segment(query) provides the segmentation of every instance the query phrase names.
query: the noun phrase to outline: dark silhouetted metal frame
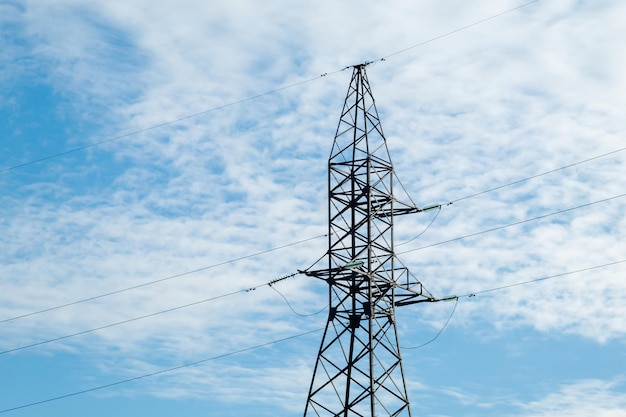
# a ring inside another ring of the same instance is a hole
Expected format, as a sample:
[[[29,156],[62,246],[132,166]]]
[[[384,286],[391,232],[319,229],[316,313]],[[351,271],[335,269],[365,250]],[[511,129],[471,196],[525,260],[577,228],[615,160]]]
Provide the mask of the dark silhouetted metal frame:
[[[330,156],[328,168],[329,205],[328,268],[314,271],[304,271],[307,275],[325,280],[329,286],[329,314],[315,366],[304,413],[305,417],[318,416],[411,416],[399,344],[394,310],[396,306],[435,300],[408,272],[397,260],[394,253],[393,236],[394,216],[423,211],[414,205],[398,201],[394,198],[393,187],[395,176],[388,149],[365,70],[365,64],[355,66]]]

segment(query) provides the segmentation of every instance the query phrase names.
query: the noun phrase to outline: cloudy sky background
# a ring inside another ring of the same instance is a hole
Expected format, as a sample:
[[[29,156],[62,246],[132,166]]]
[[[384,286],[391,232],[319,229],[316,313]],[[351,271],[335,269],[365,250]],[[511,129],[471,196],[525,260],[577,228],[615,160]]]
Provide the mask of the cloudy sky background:
[[[619,1],[437,1],[342,2],[162,1],[32,1],[0,2],[0,210],[0,413],[17,416],[150,415],[295,416],[302,414],[321,335],[325,319],[326,286],[299,275],[276,285],[277,293],[265,283],[311,265],[324,254],[327,216],[326,163],[350,77],[348,66],[373,60],[367,71],[398,176],[418,205],[443,204],[441,211],[403,217],[397,221],[396,240],[399,257],[435,296],[461,295],[458,302],[410,306],[398,310],[398,324],[413,413],[421,416],[626,417],[626,195],[625,157],[626,53],[624,49],[626,4]],[[4,411],[277,341],[281,342],[147,378],[22,409]],[[48,343],[27,346],[226,295],[232,295]],[[12,318],[136,286],[142,287],[39,314]],[[484,291],[551,276],[546,280],[488,292]],[[482,192],[553,170],[557,171],[492,191]],[[84,147],[88,148],[36,163],[31,162]]]

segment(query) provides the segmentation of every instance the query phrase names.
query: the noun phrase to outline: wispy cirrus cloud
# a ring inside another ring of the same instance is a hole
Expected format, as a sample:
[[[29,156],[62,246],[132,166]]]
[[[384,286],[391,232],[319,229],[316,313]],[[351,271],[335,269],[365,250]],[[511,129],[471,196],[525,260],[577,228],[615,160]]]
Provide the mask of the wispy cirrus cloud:
[[[283,1],[265,5],[248,2],[110,2],[96,5],[77,0],[70,2],[27,2],[19,6],[3,5],[3,17],[17,33],[0,53],[9,70],[1,77],[5,116],[36,106],[23,97],[37,83],[55,106],[50,124],[22,126],[23,133],[4,136],[5,166],[162,124],[309,79],[313,81],[133,135],[1,177],[2,284],[0,317],[9,317],[200,268],[326,233],[326,162],[348,81],[346,66],[381,57],[519,5],[467,4],[456,1],[428,5],[396,3],[376,4],[320,2],[296,7]],[[398,175],[417,204],[449,203],[422,237],[397,249],[403,261],[435,295],[464,294],[620,260],[624,253],[624,199],[619,199],[451,243],[413,251],[409,250],[625,193],[622,152],[467,200],[463,197],[620,148],[624,111],[621,5],[605,2],[588,5],[566,0],[536,4],[378,62],[367,69]],[[40,355],[68,350],[95,358],[111,353],[111,362],[102,360],[102,374],[123,377],[267,341],[321,325],[325,314],[307,319],[292,314],[277,293],[264,289],[47,345],[21,354]],[[624,266],[615,266],[462,300],[448,331],[474,331],[478,338],[502,340],[529,329],[540,335],[572,335],[597,344],[623,340],[626,289],[620,279]],[[124,320],[261,284],[309,265],[325,253],[325,240],[319,239],[193,275],[1,326],[3,350]],[[231,398],[245,395],[249,378],[284,388],[281,409],[295,409],[288,399],[306,392],[306,363],[313,364],[316,342],[307,347],[308,363],[294,346],[280,353],[293,370],[243,358],[231,378],[208,378],[202,386]],[[326,301],[324,285],[301,277],[282,284],[287,298],[303,311],[318,311]],[[397,219],[397,242],[413,239],[432,219],[424,215]],[[440,329],[450,309],[432,307],[415,313],[426,330]],[[201,372],[189,370],[167,381],[175,385],[180,398],[194,389],[183,381]],[[412,323],[402,327],[408,346],[422,343],[424,336],[411,331]],[[154,395],[168,392],[156,382]]]
[[[626,415],[626,398],[620,386],[624,384],[619,381],[585,380],[565,385],[557,392],[551,394],[540,400],[531,402],[522,406],[524,410],[521,415],[529,417],[552,416],[587,416],[592,414],[604,417],[620,417]]]

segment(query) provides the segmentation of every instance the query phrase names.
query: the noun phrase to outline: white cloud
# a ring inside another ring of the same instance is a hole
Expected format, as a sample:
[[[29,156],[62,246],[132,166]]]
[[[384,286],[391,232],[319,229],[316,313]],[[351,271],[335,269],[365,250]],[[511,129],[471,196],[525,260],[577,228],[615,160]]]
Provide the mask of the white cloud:
[[[602,417],[621,417],[626,416],[626,397],[622,391],[618,389],[620,381],[584,380],[563,386],[560,390],[541,399],[521,406],[525,410],[518,416],[530,417],[553,416],[583,417],[592,415]]]
[[[0,319],[200,268],[326,232],[326,161],[350,74],[346,71],[115,141],[22,174],[17,169],[1,178],[2,235]],[[317,2],[295,7],[290,2],[213,1],[71,2],[26,2],[24,8],[2,6],[23,39],[0,52],[2,62],[15,61],[10,80],[43,83],[66,99],[64,117],[99,128],[57,145],[61,150],[147,128],[393,53],[520,4],[448,2],[427,5],[402,2]],[[392,57],[367,69],[399,178],[419,204],[444,203],[622,147],[626,55],[621,48],[623,3],[605,1],[589,4],[566,0],[536,4]],[[402,259],[435,295],[463,294],[623,259],[626,226],[623,198],[454,243],[402,254]],[[277,293],[264,289],[45,346],[45,351],[119,348],[129,355],[128,370],[149,350],[184,361],[212,354],[222,331],[237,329],[221,347],[235,349],[319,325],[292,315]],[[599,343],[625,338],[626,292],[621,265],[466,299],[450,324],[494,329],[506,334],[524,326],[546,333],[577,335]],[[324,238],[106,299],[2,325],[1,347],[5,349],[95,327],[257,285],[307,266],[326,251]],[[404,251],[624,193],[623,152],[447,206],[425,235],[400,249]],[[301,277],[284,284],[286,296],[304,311],[316,311],[325,303],[324,286]],[[397,241],[409,240],[431,221],[426,214],[398,220]],[[426,309],[423,317],[438,329],[450,310]],[[281,377],[275,366],[268,369],[267,379],[292,381],[293,373]],[[4,74],[0,91],[8,90]],[[10,96],[0,107],[10,108]]]

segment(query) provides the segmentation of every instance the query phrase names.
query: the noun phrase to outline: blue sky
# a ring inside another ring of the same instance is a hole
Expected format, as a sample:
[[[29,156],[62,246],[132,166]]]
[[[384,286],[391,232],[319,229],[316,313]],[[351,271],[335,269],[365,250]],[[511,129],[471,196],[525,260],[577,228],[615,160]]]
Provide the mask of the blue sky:
[[[290,303],[265,283],[311,265],[325,253],[327,160],[350,77],[349,65],[376,60],[367,70],[398,177],[418,205],[444,204],[435,221],[434,212],[402,217],[395,226],[400,260],[437,296],[460,295],[458,302],[407,306],[398,310],[398,327],[414,416],[626,417],[626,280],[626,188],[623,114],[626,109],[625,3],[616,1],[541,0],[499,16],[525,3],[516,1],[329,2],[176,1],[28,1],[0,3],[0,211],[0,352],[0,375],[0,414],[10,416],[128,416],[140,413],[155,416],[302,416],[321,333],[302,334],[325,326],[326,287],[300,275],[274,286]],[[18,319],[11,318],[136,286],[142,287]],[[484,191],[586,160],[580,164],[489,192]],[[127,383],[118,382],[198,362],[202,363]],[[544,277],[553,278],[494,291],[485,291]],[[88,148],[36,163],[29,162],[84,147]],[[6,410],[67,395],[71,396],[12,411]],[[535,218],[531,221],[485,233],[481,232]]]

